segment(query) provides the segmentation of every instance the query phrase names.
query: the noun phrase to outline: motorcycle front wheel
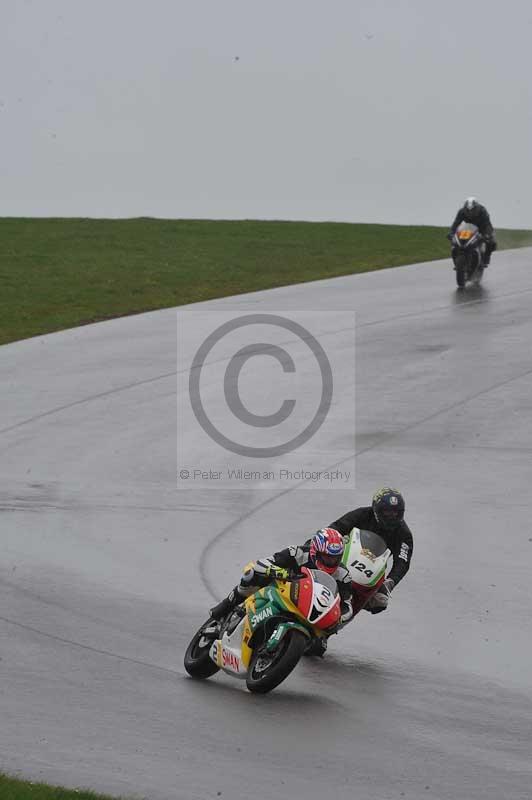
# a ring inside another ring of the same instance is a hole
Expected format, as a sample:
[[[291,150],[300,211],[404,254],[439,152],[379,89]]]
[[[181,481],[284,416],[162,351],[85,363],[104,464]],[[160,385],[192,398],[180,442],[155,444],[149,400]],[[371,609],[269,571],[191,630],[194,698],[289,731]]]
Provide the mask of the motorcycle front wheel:
[[[299,661],[307,647],[308,638],[299,630],[289,630],[275,651],[269,653],[262,648],[255,652],[252,656],[246,680],[247,687],[250,692],[264,694],[272,690],[288,677]]]
[[[457,256],[455,263],[456,279],[458,288],[464,288],[466,280],[466,258],[462,255]]]
[[[219,667],[210,658],[209,651],[214,639],[204,636],[204,629],[214,621],[210,619],[204,623],[195,635],[188,646],[184,659],[184,665],[186,670],[191,677],[203,679],[207,678],[219,671]]]

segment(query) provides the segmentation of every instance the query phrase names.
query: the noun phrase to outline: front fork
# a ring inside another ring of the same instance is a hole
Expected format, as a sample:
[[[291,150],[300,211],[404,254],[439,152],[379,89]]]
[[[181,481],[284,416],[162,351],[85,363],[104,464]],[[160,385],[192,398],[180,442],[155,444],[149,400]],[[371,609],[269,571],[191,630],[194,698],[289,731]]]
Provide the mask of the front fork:
[[[291,630],[300,630],[309,640],[312,638],[310,633],[307,628],[297,622],[287,621],[281,621],[275,628],[273,632],[270,636],[265,645],[265,649],[268,653],[274,651],[280,644],[290,629]]]

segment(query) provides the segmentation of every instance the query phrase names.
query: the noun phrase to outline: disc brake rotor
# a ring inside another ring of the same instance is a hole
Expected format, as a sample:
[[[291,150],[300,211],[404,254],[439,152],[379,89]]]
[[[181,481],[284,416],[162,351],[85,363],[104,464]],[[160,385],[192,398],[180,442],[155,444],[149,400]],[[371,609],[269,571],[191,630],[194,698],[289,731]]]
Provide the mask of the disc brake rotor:
[[[219,626],[216,624],[209,624],[202,630],[202,634],[198,640],[198,648],[202,649],[211,644],[217,638],[219,631]]]
[[[254,667],[254,671],[258,673],[264,672],[271,665],[275,658],[271,656],[260,656],[257,660]]]

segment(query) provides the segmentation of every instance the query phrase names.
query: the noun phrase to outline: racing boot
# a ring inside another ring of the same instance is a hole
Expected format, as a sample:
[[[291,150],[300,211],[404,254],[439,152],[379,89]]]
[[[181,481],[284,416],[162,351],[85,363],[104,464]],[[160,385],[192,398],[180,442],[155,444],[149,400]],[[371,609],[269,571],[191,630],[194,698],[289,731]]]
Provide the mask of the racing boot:
[[[212,608],[210,610],[210,618],[217,620],[221,620],[227,617],[227,616],[235,607],[241,603],[243,599],[238,591],[238,587],[235,587],[229,594],[229,595]]]

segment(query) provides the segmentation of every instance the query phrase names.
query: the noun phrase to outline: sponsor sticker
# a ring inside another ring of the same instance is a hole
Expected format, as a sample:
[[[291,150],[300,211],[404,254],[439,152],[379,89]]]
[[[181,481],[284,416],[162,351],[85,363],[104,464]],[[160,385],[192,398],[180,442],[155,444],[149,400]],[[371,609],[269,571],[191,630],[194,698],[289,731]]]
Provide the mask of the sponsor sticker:
[[[228,650],[224,649],[222,655],[222,659],[223,667],[228,667],[232,669],[237,673],[240,669],[240,661],[238,657]]]
[[[251,616],[251,622],[254,627],[269,617],[273,616],[273,609],[270,607],[268,607],[263,609],[255,614]]]
[[[409,553],[409,548],[408,544],[402,542],[401,546],[399,556],[402,560],[408,561]]]

